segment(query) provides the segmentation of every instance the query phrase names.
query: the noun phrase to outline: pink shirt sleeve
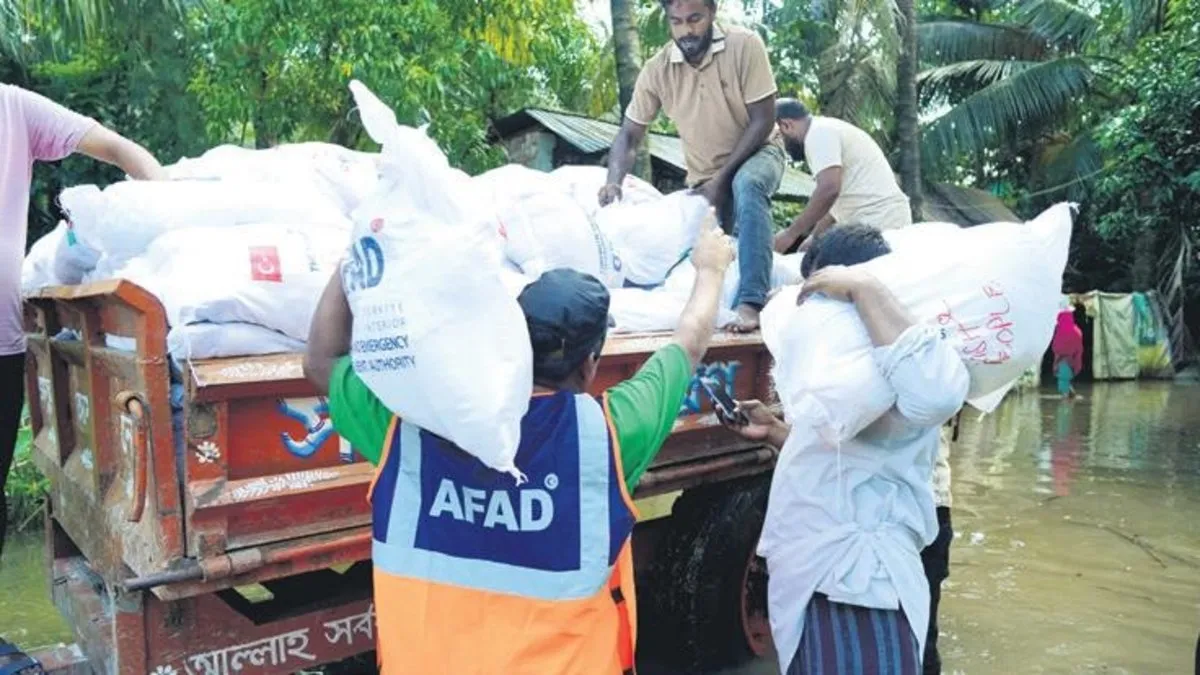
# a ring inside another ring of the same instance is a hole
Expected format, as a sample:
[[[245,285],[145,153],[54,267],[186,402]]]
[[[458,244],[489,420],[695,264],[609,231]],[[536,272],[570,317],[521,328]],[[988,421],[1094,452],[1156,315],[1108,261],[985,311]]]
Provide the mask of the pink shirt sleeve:
[[[15,88],[25,121],[29,137],[29,150],[34,159],[40,161],[54,161],[62,159],[73,153],[84,136],[98,123],[94,120],[74,112],[38,94],[19,88]]]

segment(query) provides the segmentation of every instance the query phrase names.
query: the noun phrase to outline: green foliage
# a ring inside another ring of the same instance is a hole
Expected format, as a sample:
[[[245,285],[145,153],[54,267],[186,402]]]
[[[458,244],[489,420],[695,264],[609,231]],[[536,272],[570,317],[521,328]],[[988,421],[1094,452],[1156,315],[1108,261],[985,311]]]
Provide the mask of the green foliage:
[[[895,18],[895,3],[860,0],[821,0],[817,2],[801,2],[790,0],[766,8],[763,20],[772,54],[772,63],[781,92],[800,97],[822,114],[845,119],[867,130],[880,139],[885,139],[890,128],[896,86],[896,62],[900,47]]]
[[[1169,31],[1145,40],[1131,56],[1120,78],[1122,87],[1137,94],[1136,100],[1116,113],[1101,126],[1098,141],[1108,158],[1103,177],[1096,182],[1095,198],[1102,207],[1097,229],[1110,238],[1136,237],[1153,230],[1180,230],[1193,237],[1197,232],[1196,213],[1200,212],[1200,86],[1200,30],[1194,17],[1200,16],[1200,0],[1189,0],[1187,17],[1175,23]]]
[[[26,424],[19,429],[13,464],[7,483],[8,521],[14,530],[39,526],[40,522],[36,517],[40,510],[49,486],[47,481],[32,461],[31,429]]]
[[[469,171],[480,171],[503,161],[503,152],[486,142],[487,120],[527,105],[595,108],[593,91],[588,85],[600,63],[597,43],[566,3],[559,1],[489,3],[486,12],[479,3],[440,3],[430,0],[383,4],[372,0],[312,0],[301,3],[278,0],[237,0],[200,6],[188,17],[192,33],[197,36],[195,71],[188,89],[200,102],[210,139],[217,142],[256,143],[260,148],[288,141],[321,140],[361,147],[369,143],[352,114],[353,102],[346,87],[351,79],[360,79],[396,110],[399,121],[410,124],[430,123],[430,131],[456,164]]]

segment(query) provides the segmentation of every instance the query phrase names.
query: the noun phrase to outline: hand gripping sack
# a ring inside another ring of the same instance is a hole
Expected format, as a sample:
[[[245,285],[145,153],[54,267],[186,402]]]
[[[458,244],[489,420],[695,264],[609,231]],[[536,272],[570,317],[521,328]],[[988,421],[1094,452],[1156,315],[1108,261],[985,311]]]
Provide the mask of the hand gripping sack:
[[[495,470],[521,477],[513,462],[520,440],[520,424],[532,395],[532,350],[523,313],[505,282],[501,241],[493,229],[467,217],[468,194],[435,143],[418,130],[398,125],[394,113],[357,81],[350,84],[369,135],[383,146],[380,187],[355,213],[352,253],[342,267],[343,281],[354,317],[351,353],[354,370],[389,409],[405,421],[443,437]]]
[[[607,168],[595,166],[577,165],[564,165],[554,170],[550,174],[560,186],[585,212],[592,219],[601,208],[599,201],[599,192],[607,183]],[[663,196],[653,185],[629,173],[622,182],[622,194],[619,204],[640,204],[660,200]]]
[[[535,278],[552,269],[568,268],[594,276],[611,289],[621,287],[624,281],[623,263],[616,254],[612,245],[584,210],[552,175],[517,165],[510,165],[498,168],[472,179],[473,201],[485,204],[481,209],[490,224],[503,236],[505,256],[528,276]]]
[[[881,281],[918,321],[938,326],[954,337],[971,379],[967,402],[985,412],[991,412],[1024,371],[1040,361],[1052,337],[1071,234],[1071,205],[1064,203],[1052,207],[1028,223],[995,223],[962,229],[942,224],[913,225],[891,238],[893,252],[861,266]],[[774,376],[778,393],[790,415],[818,415],[828,433],[844,440],[857,433],[886,410],[885,402],[894,394],[874,364],[871,342],[853,306],[816,297],[797,309],[794,305],[799,288],[794,286],[771,301],[763,314],[763,338],[776,361]]]

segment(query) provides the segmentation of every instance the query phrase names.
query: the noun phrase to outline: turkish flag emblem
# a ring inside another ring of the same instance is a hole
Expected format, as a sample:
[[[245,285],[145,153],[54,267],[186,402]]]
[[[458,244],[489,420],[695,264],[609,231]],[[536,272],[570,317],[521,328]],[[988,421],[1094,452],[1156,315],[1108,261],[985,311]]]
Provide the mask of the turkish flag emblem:
[[[282,282],[282,272],[278,250],[273,245],[263,247],[250,247],[249,251],[251,268],[251,279],[255,281]]]

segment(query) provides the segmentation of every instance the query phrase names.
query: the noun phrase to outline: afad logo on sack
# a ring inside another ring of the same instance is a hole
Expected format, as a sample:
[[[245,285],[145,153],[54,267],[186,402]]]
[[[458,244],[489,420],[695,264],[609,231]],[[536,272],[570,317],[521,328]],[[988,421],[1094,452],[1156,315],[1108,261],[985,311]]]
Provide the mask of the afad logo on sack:
[[[384,258],[381,245],[374,236],[363,236],[351,248],[351,259],[347,261],[342,270],[344,290],[348,293],[373,288],[379,284],[384,274]],[[383,229],[383,219],[377,218],[370,222],[370,229],[376,233]]]
[[[252,281],[282,282],[282,271],[280,259],[277,247],[273,246],[253,246],[249,248],[251,276]]]

